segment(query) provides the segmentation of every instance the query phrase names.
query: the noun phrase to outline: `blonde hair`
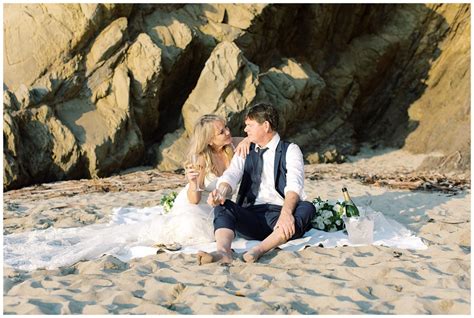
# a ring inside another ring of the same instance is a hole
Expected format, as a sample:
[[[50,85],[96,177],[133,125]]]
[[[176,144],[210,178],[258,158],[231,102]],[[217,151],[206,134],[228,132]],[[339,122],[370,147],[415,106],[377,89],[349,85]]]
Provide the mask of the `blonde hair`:
[[[213,114],[207,114],[200,117],[197,121],[194,127],[193,134],[190,141],[190,146],[186,164],[191,162],[191,155],[196,154],[203,158],[205,162],[205,170],[206,174],[210,172],[217,174],[218,172],[216,167],[211,158],[212,158],[211,153],[212,149],[209,144],[215,135],[215,129],[214,122],[219,121],[225,124],[227,123],[223,117]],[[230,161],[233,155],[233,148],[231,144],[224,146],[224,151],[229,161]]]

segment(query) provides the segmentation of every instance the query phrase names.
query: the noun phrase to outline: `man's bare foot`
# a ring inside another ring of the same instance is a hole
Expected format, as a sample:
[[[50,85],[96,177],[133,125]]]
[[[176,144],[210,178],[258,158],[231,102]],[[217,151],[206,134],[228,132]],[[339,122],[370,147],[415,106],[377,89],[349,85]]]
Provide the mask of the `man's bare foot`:
[[[212,255],[208,253],[203,251],[199,251],[197,254],[197,260],[199,265],[205,264],[213,262],[213,257]]]
[[[252,249],[251,250],[242,255],[244,261],[247,263],[254,263],[263,255],[258,250]]]
[[[200,265],[216,262],[220,264],[221,265],[229,265],[233,262],[232,253],[228,253],[216,251],[211,253],[208,253],[203,251],[199,251],[197,255],[198,263]]]

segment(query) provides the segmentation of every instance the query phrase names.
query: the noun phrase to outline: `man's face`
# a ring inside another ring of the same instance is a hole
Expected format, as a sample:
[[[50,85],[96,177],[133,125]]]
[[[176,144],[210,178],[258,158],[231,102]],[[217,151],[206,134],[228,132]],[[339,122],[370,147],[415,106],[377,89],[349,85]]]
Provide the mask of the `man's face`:
[[[251,142],[258,144],[265,140],[265,137],[267,133],[267,129],[268,123],[265,122],[261,124],[254,120],[247,118],[245,121],[245,128],[244,130],[247,134]]]

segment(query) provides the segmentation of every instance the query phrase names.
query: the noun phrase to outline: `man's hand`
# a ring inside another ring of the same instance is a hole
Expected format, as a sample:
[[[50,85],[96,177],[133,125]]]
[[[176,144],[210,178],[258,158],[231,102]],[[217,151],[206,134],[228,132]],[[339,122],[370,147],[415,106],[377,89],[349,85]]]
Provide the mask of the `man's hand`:
[[[220,184],[218,188],[214,190],[210,193],[208,198],[207,203],[213,207],[224,204],[226,198],[230,195],[232,191],[231,186],[224,182]]]
[[[283,208],[280,214],[280,216],[274,228],[274,230],[278,229],[282,232],[285,237],[286,240],[289,240],[295,233],[295,220],[291,210],[287,210]]]
[[[209,195],[207,201],[208,204],[213,207],[217,207],[216,206],[224,203],[225,199],[220,196],[217,189],[214,189]]]

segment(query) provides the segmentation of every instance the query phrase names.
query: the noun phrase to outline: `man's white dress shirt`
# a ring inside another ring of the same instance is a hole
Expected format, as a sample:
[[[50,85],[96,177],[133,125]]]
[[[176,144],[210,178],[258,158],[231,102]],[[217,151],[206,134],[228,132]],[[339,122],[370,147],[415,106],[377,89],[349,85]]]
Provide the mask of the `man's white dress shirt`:
[[[275,154],[276,149],[280,140],[280,136],[277,132],[268,144],[263,147],[269,149],[263,153],[263,170],[261,178],[261,183],[258,194],[256,198],[255,204],[263,204],[268,203],[282,206],[284,202],[284,198],[276,191],[275,186],[274,174]],[[301,200],[306,200],[306,195],[304,191],[304,165],[302,152],[296,144],[291,143],[288,148],[286,153],[287,183],[284,190],[285,196],[288,191],[292,191],[298,194]],[[237,190],[237,186],[241,180],[244,171],[245,159],[237,155],[234,155],[228,168],[219,179],[217,183],[217,188],[222,181],[228,183],[231,187],[233,192]],[[258,144],[253,151],[257,151]]]

